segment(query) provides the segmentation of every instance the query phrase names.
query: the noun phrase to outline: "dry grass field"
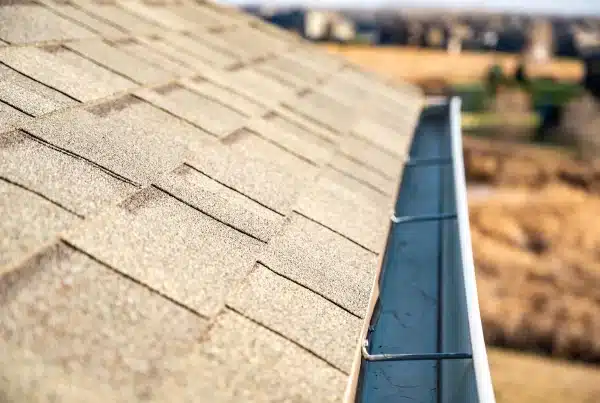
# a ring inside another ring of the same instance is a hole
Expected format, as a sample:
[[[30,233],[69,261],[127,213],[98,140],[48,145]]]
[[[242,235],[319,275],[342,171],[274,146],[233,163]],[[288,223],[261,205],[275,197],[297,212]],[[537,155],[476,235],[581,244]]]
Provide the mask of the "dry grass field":
[[[595,403],[600,402],[600,371],[596,368],[581,364],[575,364],[557,360],[492,348],[488,353],[496,395],[497,403]]]
[[[407,80],[412,82],[433,81],[439,80],[453,84],[481,79],[492,64],[497,63],[501,64],[507,74],[514,71],[518,58],[514,55],[503,55],[471,53],[467,52],[460,54],[449,54],[441,50],[420,49],[404,47],[375,47],[364,45],[342,45],[328,44],[324,45],[329,51],[340,54],[370,70],[381,74],[389,78]],[[527,68],[532,77],[553,77],[568,80],[579,80],[583,73],[583,65],[577,61],[567,60],[556,60],[548,64],[532,65]]]

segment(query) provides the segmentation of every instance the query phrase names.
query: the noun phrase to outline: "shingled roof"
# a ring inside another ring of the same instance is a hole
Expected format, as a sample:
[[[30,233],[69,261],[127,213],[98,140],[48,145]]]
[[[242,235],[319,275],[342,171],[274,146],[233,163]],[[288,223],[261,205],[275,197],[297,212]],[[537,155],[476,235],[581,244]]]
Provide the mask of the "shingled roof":
[[[0,401],[34,402],[183,401],[231,402],[340,401],[347,387],[379,257],[384,248],[387,225],[421,103],[421,93],[409,86],[394,86],[234,9],[194,1],[98,2],[2,0],[0,4],[0,284]]]

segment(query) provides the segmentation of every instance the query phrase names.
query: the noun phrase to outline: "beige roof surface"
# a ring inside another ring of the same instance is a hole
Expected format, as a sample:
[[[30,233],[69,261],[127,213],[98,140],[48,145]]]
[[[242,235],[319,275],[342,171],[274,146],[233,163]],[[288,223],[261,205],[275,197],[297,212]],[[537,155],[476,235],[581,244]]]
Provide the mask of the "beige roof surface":
[[[0,401],[32,402],[185,401],[227,402],[340,401],[346,388],[403,164],[421,105],[421,94],[411,87],[393,86],[260,21],[228,8],[193,1],[99,2],[0,0]]]

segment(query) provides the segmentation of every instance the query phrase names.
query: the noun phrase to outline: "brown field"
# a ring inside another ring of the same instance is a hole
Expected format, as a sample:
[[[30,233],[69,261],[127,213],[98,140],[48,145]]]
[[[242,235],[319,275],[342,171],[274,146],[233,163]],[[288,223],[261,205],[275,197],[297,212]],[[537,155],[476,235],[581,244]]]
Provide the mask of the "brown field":
[[[497,403],[536,403],[540,402],[551,403],[595,403],[600,401],[600,371],[596,368],[580,364],[575,364],[567,362],[497,349],[490,349],[488,359],[489,357]]]
[[[451,83],[458,83],[481,79],[489,67],[495,62],[501,64],[506,72],[511,74],[514,70],[519,56],[513,55],[466,53],[453,55],[441,50],[421,49],[402,47],[373,47],[365,45],[340,45],[329,44],[324,45],[329,51],[344,55],[351,61],[363,66],[367,69],[393,79],[407,80],[412,82],[431,81],[439,80]],[[527,68],[531,76],[547,76],[567,80],[579,80],[583,72],[583,65],[577,61],[566,59],[561,60],[557,59],[548,64],[538,65],[531,65]]]

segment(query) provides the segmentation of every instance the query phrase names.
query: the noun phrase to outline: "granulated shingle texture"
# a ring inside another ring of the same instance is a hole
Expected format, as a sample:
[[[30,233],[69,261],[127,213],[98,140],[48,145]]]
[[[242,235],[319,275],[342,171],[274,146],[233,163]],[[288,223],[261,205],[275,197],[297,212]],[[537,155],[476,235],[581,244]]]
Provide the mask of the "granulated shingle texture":
[[[0,60],[16,70],[25,74],[80,101],[88,101],[99,98],[134,87],[134,83],[103,68],[62,47],[43,48],[27,47],[0,49]]]
[[[353,358],[352,354],[362,321],[357,317],[336,306],[331,302],[298,284],[294,283],[259,264],[239,289],[228,298],[228,305],[249,317],[302,345],[346,373],[349,372]]]
[[[338,402],[344,396],[398,184],[421,104],[420,94],[410,87],[394,87],[304,43],[302,39],[228,7],[190,0],[158,1],[11,0],[0,6],[0,159],[0,367],[0,400],[15,402],[198,402]]]
[[[26,126],[27,131],[54,145],[71,152],[135,183],[147,183],[158,175],[176,167],[192,148],[200,147],[211,139],[206,133],[140,100],[128,96],[83,109],[76,109],[38,120]]]
[[[80,221],[77,217],[49,200],[22,187],[0,179],[0,207],[4,218],[0,230],[0,266],[10,266],[20,260],[57,236],[61,231],[65,230]]]
[[[152,90],[146,89],[138,91],[137,94],[149,102],[202,128],[218,137],[225,136],[240,128],[243,124],[245,120],[244,115],[233,109],[223,102],[218,102],[178,85],[170,85],[170,86],[156,88]]]
[[[55,13],[69,20],[73,21],[102,36],[108,38],[117,38],[125,36],[125,31],[121,30],[117,26],[99,18],[96,18],[88,14],[82,10],[68,3],[57,3],[52,0],[37,0],[49,8]]]
[[[382,248],[386,229],[380,223],[390,216],[393,210],[393,205],[389,200],[378,193],[356,181],[334,170],[328,170],[323,173],[312,187],[300,197],[295,208],[300,213],[346,236],[350,239],[372,251],[379,252]]]
[[[13,384],[43,380],[49,368],[50,376],[63,372],[53,380],[63,384],[75,379],[73,389],[92,387],[91,379],[103,386],[111,386],[113,395],[119,395],[121,389],[128,389],[133,397],[144,400],[153,396],[153,389],[173,378],[178,378],[185,369],[177,362],[191,352],[206,328],[207,322],[184,309],[166,301],[154,292],[123,277],[85,255],[62,244],[57,244],[32,257],[19,271],[3,276],[0,282],[0,299],[2,306],[0,313],[0,332],[4,346],[25,350],[36,371],[16,371],[24,363],[17,361],[8,373]],[[45,401],[55,392],[47,383],[45,387]],[[86,379],[85,383],[78,381],[80,377]],[[80,391],[85,397],[89,391]]]
[[[10,43],[23,44],[27,43],[89,37],[95,36],[93,33],[79,25],[64,19],[45,8],[32,4],[28,4],[0,5],[0,39]]]
[[[161,188],[213,217],[266,242],[271,238],[281,224],[283,217],[243,195],[214,180],[188,165],[182,165],[158,182]]]
[[[281,235],[272,239],[261,259],[270,269],[297,282],[342,306],[361,318],[366,307],[371,285],[369,281],[375,273],[377,258],[375,254],[366,250],[340,235],[314,222],[294,213],[290,217],[288,222]]]
[[[191,160],[191,164],[202,172],[275,211],[284,214],[288,213],[291,206],[306,183],[317,175],[316,167],[263,139],[247,131],[241,131],[233,134],[228,140],[231,144],[227,147],[206,147]]]
[[[76,101],[32,79],[27,77],[4,65],[0,65],[0,100],[5,103],[14,107],[26,114],[36,116],[42,115],[63,108],[76,104]]]
[[[82,55],[87,58],[135,82],[145,84],[169,80],[173,76],[159,68],[147,63],[140,59],[116,48],[101,40],[84,40],[82,41],[70,42],[66,46],[71,50]]]
[[[123,199],[136,190],[133,186],[111,176],[102,170],[80,159],[41,143],[21,132],[0,133],[0,176],[27,188],[34,189],[39,193],[78,214],[85,216],[92,214],[116,199]]]
[[[246,275],[252,267],[255,257],[263,247],[263,243],[249,237],[154,188],[147,188],[125,201],[116,208],[68,234],[68,240],[104,262],[149,286],[175,299],[205,316],[212,316],[221,308],[224,296],[229,288]]]

